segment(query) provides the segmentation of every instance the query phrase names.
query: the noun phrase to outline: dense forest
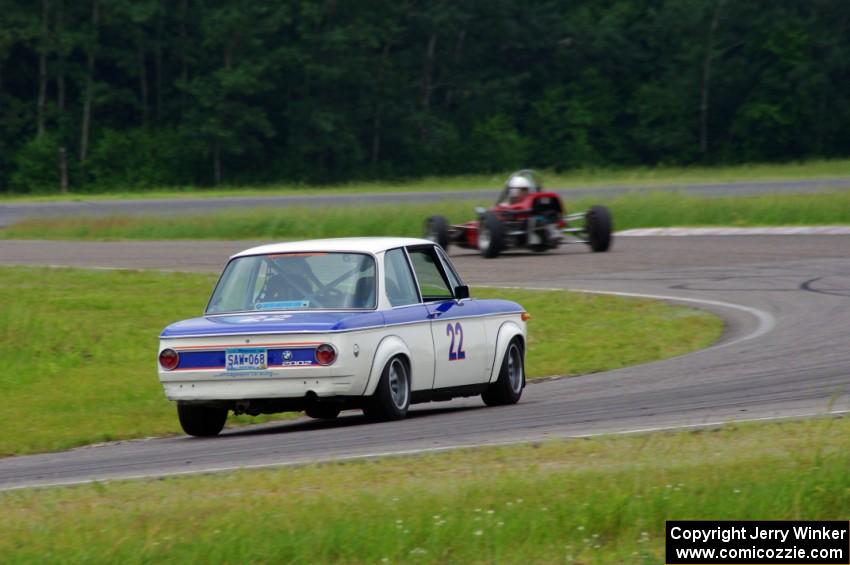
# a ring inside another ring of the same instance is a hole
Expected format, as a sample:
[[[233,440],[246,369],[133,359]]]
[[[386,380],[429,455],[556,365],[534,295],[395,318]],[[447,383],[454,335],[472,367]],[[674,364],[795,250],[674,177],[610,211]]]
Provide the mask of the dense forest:
[[[561,170],[573,167],[771,161],[850,154],[850,5],[847,0],[537,0],[515,1],[317,0],[263,1],[213,0],[0,0],[0,191],[30,192],[81,191],[188,184],[316,182],[508,170],[523,165]]]

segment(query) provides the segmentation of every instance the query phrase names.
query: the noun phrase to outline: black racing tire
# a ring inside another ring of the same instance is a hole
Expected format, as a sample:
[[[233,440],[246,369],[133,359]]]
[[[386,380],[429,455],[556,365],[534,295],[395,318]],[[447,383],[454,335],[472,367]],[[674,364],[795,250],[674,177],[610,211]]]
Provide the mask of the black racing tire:
[[[424,226],[424,234],[425,238],[441,246],[444,250],[448,250],[449,244],[449,225],[445,217],[439,215],[435,215],[426,219]]]
[[[612,238],[613,222],[609,211],[605,206],[595,205],[588,210],[585,217],[585,227],[587,234],[588,244],[593,252],[605,252],[610,249]]]
[[[199,404],[178,402],[177,407],[178,417],[182,428],[186,434],[198,437],[210,437],[217,436],[222,430],[227,418],[228,410],[225,406],[216,404]]]
[[[495,406],[515,404],[520,400],[525,383],[524,358],[524,349],[520,338],[514,338],[508,345],[503,358],[498,378],[481,395],[485,404],[489,406]]]
[[[478,236],[478,245],[481,255],[486,258],[497,258],[503,250],[505,245],[504,232],[504,226],[498,216],[492,210],[484,213],[479,223]]]
[[[403,419],[407,414],[410,404],[411,391],[410,386],[410,374],[408,362],[401,356],[397,355],[391,358],[384,367],[376,390],[363,407],[364,415],[369,419],[375,421],[386,421]]]
[[[337,418],[341,411],[339,407],[329,404],[325,404],[319,403],[306,407],[305,414],[310,417],[316,419],[323,419],[328,420]]]

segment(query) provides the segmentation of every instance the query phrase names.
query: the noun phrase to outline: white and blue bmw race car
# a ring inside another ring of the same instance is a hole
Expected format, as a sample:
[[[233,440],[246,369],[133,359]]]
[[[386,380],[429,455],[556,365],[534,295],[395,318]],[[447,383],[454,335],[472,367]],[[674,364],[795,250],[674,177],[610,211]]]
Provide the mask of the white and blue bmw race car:
[[[349,238],[274,244],[249,249],[230,258],[213,292],[204,316],[175,323],[160,333],[159,377],[168,398],[176,401],[179,420],[186,434],[211,437],[222,431],[228,412],[256,414],[303,410],[313,418],[335,418],[343,409],[360,408],[370,418],[384,420],[404,418],[410,404],[480,394],[487,405],[517,403],[525,386],[526,312],[519,304],[505,300],[472,299],[445,252],[429,240],[398,238]]]

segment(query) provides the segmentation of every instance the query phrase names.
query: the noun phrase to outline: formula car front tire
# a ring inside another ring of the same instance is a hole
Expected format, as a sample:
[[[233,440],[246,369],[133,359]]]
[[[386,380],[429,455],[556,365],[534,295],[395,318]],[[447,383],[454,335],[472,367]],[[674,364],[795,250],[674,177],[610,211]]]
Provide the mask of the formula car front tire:
[[[186,434],[198,437],[210,437],[217,436],[223,428],[228,414],[228,409],[224,406],[213,404],[197,404],[178,402],[177,406],[178,418],[182,428]]]
[[[479,223],[478,238],[478,244],[481,255],[486,258],[497,258],[504,248],[504,227],[501,221],[495,213],[488,211],[482,217]]]
[[[481,395],[485,405],[494,406],[514,404],[520,400],[525,383],[523,347],[519,339],[515,337],[509,344],[502,361],[499,376]]]
[[[448,223],[445,217],[438,215],[431,216],[425,221],[424,230],[425,238],[441,246],[444,250],[448,250],[449,242],[449,228]]]
[[[612,239],[612,232],[613,226],[610,213],[605,206],[595,205],[588,210],[585,217],[585,222],[588,244],[593,252],[604,252],[609,250]]]

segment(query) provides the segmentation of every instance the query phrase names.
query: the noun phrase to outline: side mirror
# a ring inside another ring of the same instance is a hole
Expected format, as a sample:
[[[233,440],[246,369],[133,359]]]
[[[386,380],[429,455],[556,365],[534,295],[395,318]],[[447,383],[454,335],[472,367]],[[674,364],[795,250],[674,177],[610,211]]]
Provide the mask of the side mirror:
[[[486,213],[486,208],[482,207],[483,206],[479,206],[475,208],[475,211],[478,216],[481,217]]]
[[[470,296],[469,287],[466,285],[459,285],[454,288],[455,298],[458,300],[468,299]]]

